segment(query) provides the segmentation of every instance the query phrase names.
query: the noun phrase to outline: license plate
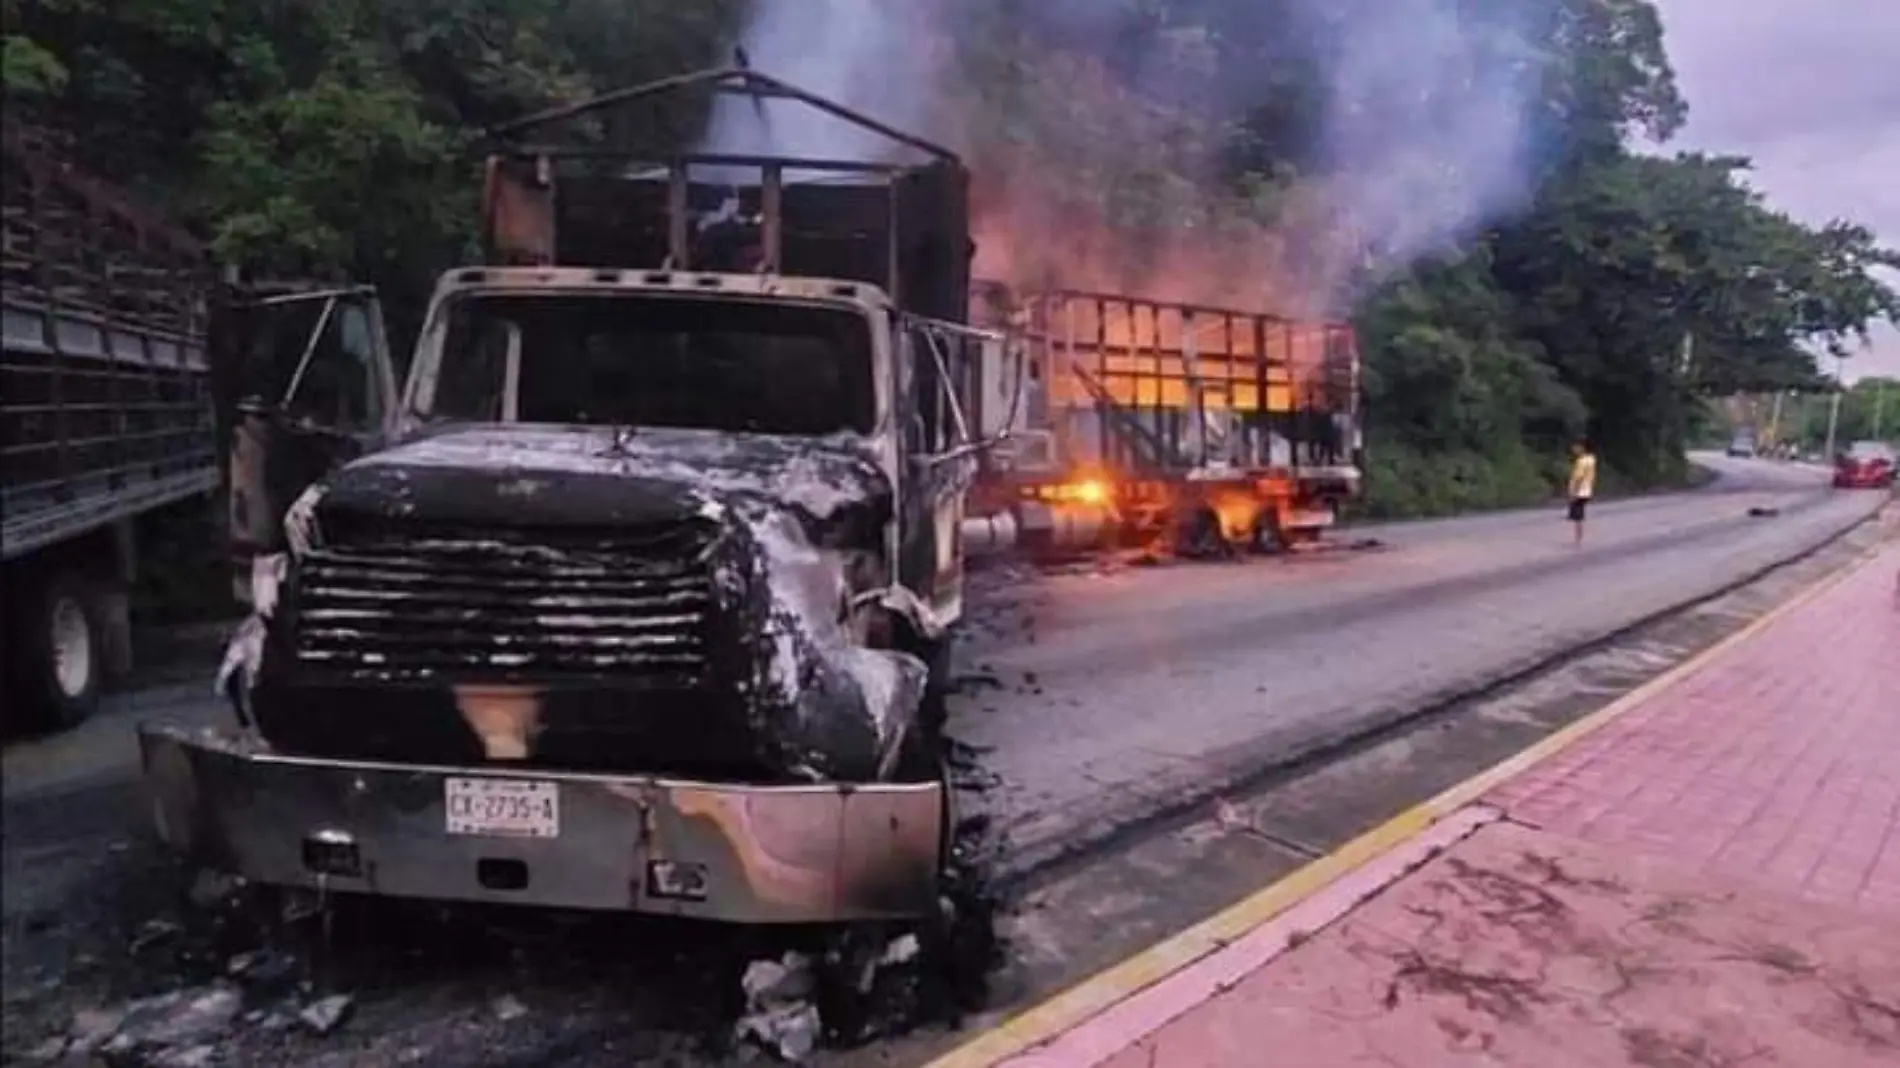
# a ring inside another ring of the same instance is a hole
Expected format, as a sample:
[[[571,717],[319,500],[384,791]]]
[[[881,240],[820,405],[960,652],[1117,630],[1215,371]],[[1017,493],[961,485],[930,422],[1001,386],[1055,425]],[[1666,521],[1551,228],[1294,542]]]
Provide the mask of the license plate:
[[[559,835],[559,796],[557,783],[507,779],[475,778],[447,778],[445,782],[446,829],[449,834],[528,838],[553,838]]]

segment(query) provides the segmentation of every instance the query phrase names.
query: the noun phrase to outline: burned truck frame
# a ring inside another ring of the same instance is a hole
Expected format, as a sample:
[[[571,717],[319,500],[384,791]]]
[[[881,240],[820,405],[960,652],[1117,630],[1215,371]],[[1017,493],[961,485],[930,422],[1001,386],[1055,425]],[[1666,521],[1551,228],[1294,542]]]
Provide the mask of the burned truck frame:
[[[1025,548],[1058,553],[1121,544],[1224,556],[1242,547],[1285,548],[1312,542],[1360,488],[1364,451],[1359,405],[1359,357],[1350,324],[1104,293],[1054,289],[1018,293],[981,283],[978,298],[988,319],[1012,322],[1025,350],[1025,374],[1010,447],[986,458],[974,510],[1015,527]]]
[[[399,397],[372,291],[347,286],[254,294],[220,309],[211,344],[230,462],[231,525],[253,614],[234,639],[220,680],[239,722],[211,733],[148,725],[140,737],[163,834],[190,857],[271,884],[406,896],[655,912],[741,922],[837,921],[931,915],[952,815],[943,779],[940,725],[949,636],[962,610],[964,496],[981,450],[961,388],[976,360],[1001,357],[1002,335],[968,327],[967,173],[954,155],[758,73],[727,69],[656,83],[527,118],[495,133],[484,198],[488,264],[451,270],[438,283]],[[889,138],[909,159],[889,164],[644,151],[547,134],[626,104],[704,90],[813,107]]]

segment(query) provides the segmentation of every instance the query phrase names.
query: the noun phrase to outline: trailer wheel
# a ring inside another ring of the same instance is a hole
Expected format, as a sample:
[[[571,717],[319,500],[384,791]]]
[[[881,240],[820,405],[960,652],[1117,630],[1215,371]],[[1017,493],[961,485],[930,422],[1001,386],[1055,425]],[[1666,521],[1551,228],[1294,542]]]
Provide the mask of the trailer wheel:
[[[94,607],[81,584],[65,576],[56,576],[42,588],[32,613],[26,618],[27,670],[40,719],[46,725],[60,730],[76,726],[90,716],[98,704],[105,664],[104,636]]]
[[[1277,511],[1268,507],[1262,510],[1255,522],[1251,538],[1253,551],[1265,554],[1289,553],[1318,542],[1321,536],[1318,528],[1308,527],[1286,527]]]
[[[1227,540],[1218,512],[1212,507],[1203,505],[1195,508],[1181,521],[1177,531],[1174,551],[1179,556],[1196,559],[1228,559],[1237,555],[1234,546]]]

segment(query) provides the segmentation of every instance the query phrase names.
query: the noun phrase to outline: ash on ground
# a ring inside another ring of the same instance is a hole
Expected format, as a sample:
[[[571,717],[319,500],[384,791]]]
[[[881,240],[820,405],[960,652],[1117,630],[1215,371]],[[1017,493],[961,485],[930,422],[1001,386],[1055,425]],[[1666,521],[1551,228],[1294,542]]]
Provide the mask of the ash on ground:
[[[322,902],[184,872],[144,826],[147,810],[136,787],[123,784],[31,804],[7,801],[4,1042],[7,1064],[57,1064],[65,1068],[219,1068],[230,1065],[317,1067],[551,1063],[578,1066],[731,1064],[749,1057],[768,1062],[807,1047],[854,1046],[924,1027],[952,1024],[983,1006],[988,978],[1002,954],[994,933],[997,904],[986,880],[998,848],[980,815],[964,820],[954,842],[942,916],[914,924],[842,929],[760,929],[640,917],[338,897]],[[796,1006],[763,1040],[738,1025],[753,1015],[745,977],[756,961],[783,963],[790,952],[811,963],[810,1012]],[[961,796],[980,796],[986,785],[974,751],[957,747],[952,770]]]
[[[850,925],[822,932],[806,947],[750,961],[740,983],[745,1008],[733,1032],[742,1049],[758,1050],[796,1064],[818,1048],[853,1048],[930,1026],[958,1027],[965,1017],[987,1007],[991,979],[1003,961],[1005,948],[997,934],[1001,900],[991,880],[1002,848],[987,816],[977,812],[959,820],[950,848],[938,916],[912,923]],[[949,756],[951,786],[974,800],[990,789],[992,779],[978,766],[976,750],[952,741]]]

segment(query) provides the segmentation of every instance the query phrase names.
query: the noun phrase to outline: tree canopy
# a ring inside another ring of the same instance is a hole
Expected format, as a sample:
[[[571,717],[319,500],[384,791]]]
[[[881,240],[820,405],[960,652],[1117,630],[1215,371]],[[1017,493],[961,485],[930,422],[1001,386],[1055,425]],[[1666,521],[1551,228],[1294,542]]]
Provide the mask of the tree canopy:
[[[979,267],[1017,277],[1351,314],[1366,357],[1374,510],[1405,514],[1528,501],[1546,492],[1566,441],[1590,433],[1614,478],[1641,484],[1674,479],[1706,395],[1815,387],[1815,353],[1842,349],[1876,319],[1900,317],[1900,300],[1874,273],[1900,259],[1848,220],[1812,227],[1777,211],[1749,186],[1746,159],[1662,152],[1687,116],[1649,0],[1394,0],[1380,4],[1290,0],[930,0],[926,32],[855,37],[886,80],[929,69],[928,131],[964,151],[978,176]],[[724,61],[762,0],[414,0],[403,5],[356,0],[3,0],[6,107],[70,132],[80,160],[194,222],[223,257],[264,271],[348,274],[380,283],[400,310],[414,307],[438,270],[471,255],[478,187],[470,145],[482,126],[558,101]],[[862,4],[812,2],[813,18]]]

